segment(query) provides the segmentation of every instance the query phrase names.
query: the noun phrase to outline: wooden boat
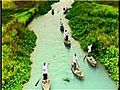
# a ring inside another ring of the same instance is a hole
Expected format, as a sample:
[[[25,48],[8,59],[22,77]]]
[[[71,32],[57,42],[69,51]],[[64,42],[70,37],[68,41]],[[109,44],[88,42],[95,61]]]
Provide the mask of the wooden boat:
[[[70,47],[71,45],[71,44],[70,40],[66,40],[68,41],[64,40],[64,43],[65,45]]]
[[[74,67],[71,66],[71,70],[76,77],[80,79],[84,79],[84,75],[82,71],[80,70],[78,65],[75,67],[77,67],[74,71]]]
[[[62,25],[61,24],[60,29],[63,33],[64,31],[64,26]]]
[[[49,76],[47,80],[43,80],[43,78],[41,83],[42,85],[42,89],[45,90],[50,90],[51,85],[50,80]]]
[[[89,57],[88,55],[86,58],[89,63],[93,66],[96,66],[97,62],[95,60],[92,56]]]

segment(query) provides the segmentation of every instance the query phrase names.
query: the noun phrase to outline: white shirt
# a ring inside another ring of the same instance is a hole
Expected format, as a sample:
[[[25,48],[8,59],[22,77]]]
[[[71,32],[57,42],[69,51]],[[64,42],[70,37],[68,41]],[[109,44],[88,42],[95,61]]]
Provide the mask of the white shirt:
[[[48,64],[45,64],[45,67],[43,64],[43,74],[47,74],[48,72]]]
[[[89,45],[88,48],[88,53],[92,51],[91,50],[92,45]]]
[[[68,32],[64,32],[64,39],[68,34]]]
[[[73,57],[72,63],[73,61],[73,63],[77,63],[77,55],[76,58],[74,55]]]

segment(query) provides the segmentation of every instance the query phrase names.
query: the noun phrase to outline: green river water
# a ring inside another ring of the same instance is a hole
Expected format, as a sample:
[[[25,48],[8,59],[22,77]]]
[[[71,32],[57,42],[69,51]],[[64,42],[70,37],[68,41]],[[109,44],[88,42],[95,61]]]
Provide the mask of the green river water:
[[[51,78],[51,90],[117,90],[117,87],[115,83],[109,78],[108,74],[102,65],[98,63],[97,67],[95,68],[90,66],[87,62],[88,61],[83,62],[83,60],[82,60],[85,54],[85,52],[80,48],[80,44],[76,41],[70,36],[71,43],[71,47],[72,48],[68,49],[64,46],[63,39],[63,35],[60,31],[59,25],[61,17],[64,22],[65,28],[70,32],[70,27],[68,26],[68,22],[65,18],[65,17],[62,13],[62,9],[64,6],[68,6],[68,7],[74,2],[71,0],[63,0],[61,1],[56,3],[51,6],[54,8],[55,8],[55,14],[53,17],[50,10],[48,13],[43,16],[38,17],[33,20],[28,27],[29,27],[29,29],[34,31],[37,37],[36,43],[36,47],[35,47],[33,52],[31,55],[31,60],[33,63],[31,66],[31,76],[28,82],[23,86],[23,90],[42,90],[41,86],[41,82],[40,81],[36,87],[35,85],[39,78],[42,78],[42,64],[45,62],[51,63],[49,65],[49,74]],[[76,53],[78,57],[78,62],[85,76],[84,75],[84,80],[80,80],[75,77],[72,72],[70,68],[72,57],[74,53]],[[70,82],[64,81],[63,79],[65,78],[69,78]]]

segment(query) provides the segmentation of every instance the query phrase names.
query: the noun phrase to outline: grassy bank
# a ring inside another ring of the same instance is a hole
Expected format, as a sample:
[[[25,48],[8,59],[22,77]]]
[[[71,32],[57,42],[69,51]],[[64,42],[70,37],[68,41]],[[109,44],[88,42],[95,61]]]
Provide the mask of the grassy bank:
[[[30,60],[30,55],[34,49],[33,49],[35,46],[35,42],[37,38],[33,31],[28,30],[27,26],[35,16],[42,15],[48,12],[51,8],[50,6],[53,2],[32,2],[26,3],[28,2],[13,2],[11,1],[9,2],[13,4],[5,3],[4,8],[2,8],[2,90],[22,90],[23,84],[27,82],[29,80],[30,76],[31,66],[29,66],[33,63]],[[43,9],[47,4],[47,6],[43,11]],[[27,4],[22,4],[25,3]],[[5,6],[6,5],[8,6]]]
[[[103,64],[107,70],[109,74],[109,76],[116,82],[117,86],[119,82],[119,74],[118,67],[119,69],[118,62],[118,9],[117,7],[113,7],[109,5],[105,5],[94,2],[82,1],[78,2],[76,1],[72,6],[72,7],[69,11],[66,16],[66,18],[70,20],[69,23],[70,26],[72,30],[72,37],[80,42],[82,48],[86,51],[87,51],[87,47],[89,44],[93,44],[92,53],[95,59]]]

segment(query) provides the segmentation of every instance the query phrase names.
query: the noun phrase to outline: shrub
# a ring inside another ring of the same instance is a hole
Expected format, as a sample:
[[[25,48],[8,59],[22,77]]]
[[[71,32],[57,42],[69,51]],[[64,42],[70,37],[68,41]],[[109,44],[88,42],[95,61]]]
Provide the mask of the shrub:
[[[86,51],[87,51],[87,47],[89,44],[93,44],[92,50],[92,54],[95,58],[95,59],[99,61],[104,65],[108,72],[111,78],[116,82],[118,86],[119,80],[118,75],[119,77],[118,68],[118,9],[108,5],[105,5],[99,4],[95,2],[88,2],[83,1],[80,2],[76,1],[76,2],[72,4],[72,7],[69,11],[66,16],[67,19],[69,19],[69,24],[72,30],[72,37],[80,42],[82,48]]]

